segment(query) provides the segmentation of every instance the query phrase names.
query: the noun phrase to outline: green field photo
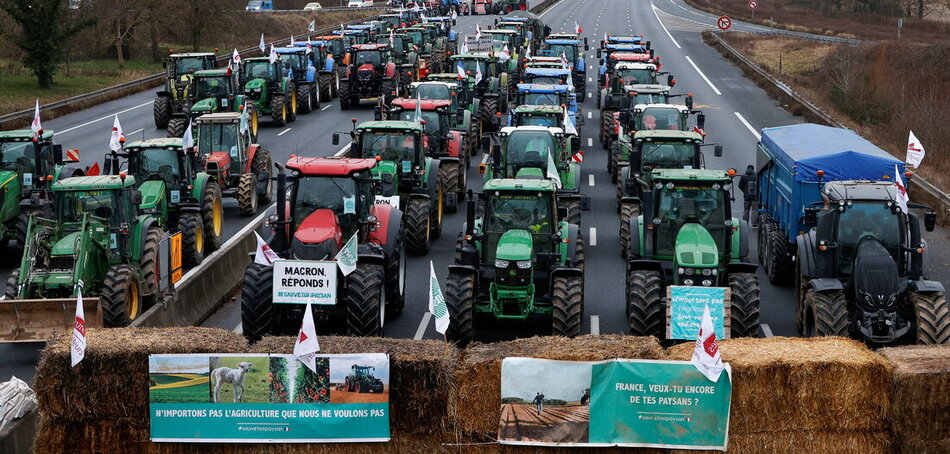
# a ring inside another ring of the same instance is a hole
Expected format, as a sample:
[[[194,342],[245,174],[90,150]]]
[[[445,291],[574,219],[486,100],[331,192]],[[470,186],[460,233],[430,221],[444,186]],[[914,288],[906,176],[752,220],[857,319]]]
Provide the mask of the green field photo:
[[[211,368],[212,372],[217,369],[223,367],[235,369],[239,368],[239,363],[244,362],[250,363],[251,367],[244,378],[244,392],[240,403],[271,403],[269,374],[270,370],[269,358],[258,356],[256,357],[211,357]],[[218,398],[218,403],[234,403],[234,387],[231,383],[223,382],[220,388]],[[210,385],[212,390],[216,387],[213,376]]]
[[[209,373],[198,374],[182,373],[162,374],[152,373],[150,377],[149,397],[151,403],[206,403],[210,402],[209,385]]]

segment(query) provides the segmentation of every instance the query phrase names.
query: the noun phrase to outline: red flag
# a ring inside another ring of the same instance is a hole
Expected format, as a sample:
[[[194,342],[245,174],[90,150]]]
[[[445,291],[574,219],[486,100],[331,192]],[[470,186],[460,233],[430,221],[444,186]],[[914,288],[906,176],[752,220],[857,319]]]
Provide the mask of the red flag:
[[[86,341],[86,330],[84,312],[82,301],[81,287],[77,287],[77,302],[71,346],[70,350],[71,354],[71,366],[75,367],[78,363],[84,359],[87,342]]]
[[[96,162],[90,167],[86,170],[86,176],[96,176],[100,175],[101,171],[98,162]]]
[[[579,34],[583,33],[583,30],[579,23],[575,21],[575,31],[578,35]]]

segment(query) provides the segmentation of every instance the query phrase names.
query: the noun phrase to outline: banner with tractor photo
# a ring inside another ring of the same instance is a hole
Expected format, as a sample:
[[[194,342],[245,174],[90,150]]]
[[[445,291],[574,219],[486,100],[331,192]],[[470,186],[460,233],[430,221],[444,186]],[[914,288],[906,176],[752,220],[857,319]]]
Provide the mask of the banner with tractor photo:
[[[256,443],[385,442],[390,440],[389,410],[390,364],[388,355],[379,353],[317,355],[315,373],[291,354],[158,354],[149,356],[150,439],[154,442],[252,442]]]
[[[501,371],[501,414],[498,437],[499,443],[516,445],[649,447],[674,449],[726,450],[732,388],[729,365],[716,383],[711,382],[688,361],[627,360],[623,359],[594,362],[552,360],[529,358],[504,358]]]

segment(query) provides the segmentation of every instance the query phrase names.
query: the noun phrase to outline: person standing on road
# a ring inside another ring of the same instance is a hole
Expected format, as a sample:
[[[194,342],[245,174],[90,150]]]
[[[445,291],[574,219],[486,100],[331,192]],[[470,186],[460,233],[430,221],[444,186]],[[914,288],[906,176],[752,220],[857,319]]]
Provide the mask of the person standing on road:
[[[543,405],[544,395],[541,393],[539,391],[533,401],[535,403],[537,412],[539,415],[542,414],[543,410]]]
[[[752,227],[756,227],[757,221],[757,216],[755,212],[754,207],[757,197],[757,182],[754,167],[753,165],[748,165],[744,175],[741,176],[738,186],[743,193],[744,203],[743,216],[743,220],[750,222]]]

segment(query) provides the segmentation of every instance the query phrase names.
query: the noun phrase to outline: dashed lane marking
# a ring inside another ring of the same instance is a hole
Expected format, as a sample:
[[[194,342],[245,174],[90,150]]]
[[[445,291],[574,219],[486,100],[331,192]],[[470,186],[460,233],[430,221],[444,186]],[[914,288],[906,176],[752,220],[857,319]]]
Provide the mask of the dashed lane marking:
[[[288,132],[291,131],[292,128],[288,128],[284,130],[277,134],[278,137],[283,135]]]
[[[589,236],[590,240],[589,243],[592,247],[597,245],[597,231],[596,227],[591,227],[589,231]]]
[[[600,335],[599,316],[595,315],[591,315],[590,319],[591,321],[591,332],[589,332],[593,335]]]
[[[587,145],[588,147],[592,147],[593,146],[593,142],[592,138],[588,138],[588,142]]]
[[[595,187],[595,175],[593,174],[589,174],[589,186],[593,187],[594,185]]]
[[[751,125],[739,112],[734,112],[734,113],[739,120],[757,139],[761,139],[761,136]]]
[[[427,327],[432,316],[431,312],[425,312],[415,333],[414,338],[416,340],[421,340],[425,333]]]

